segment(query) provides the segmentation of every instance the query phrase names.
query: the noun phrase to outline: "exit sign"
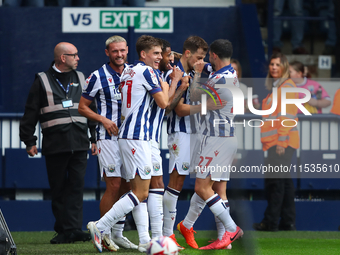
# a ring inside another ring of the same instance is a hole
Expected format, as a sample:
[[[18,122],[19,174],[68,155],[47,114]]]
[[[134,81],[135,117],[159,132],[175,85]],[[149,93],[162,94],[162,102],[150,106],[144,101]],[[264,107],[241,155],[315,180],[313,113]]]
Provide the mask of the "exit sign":
[[[173,33],[173,8],[62,8],[62,32],[66,33],[83,32],[127,32],[129,26],[133,26],[135,28],[135,32],[146,33],[144,32],[150,33],[154,32],[161,33]]]

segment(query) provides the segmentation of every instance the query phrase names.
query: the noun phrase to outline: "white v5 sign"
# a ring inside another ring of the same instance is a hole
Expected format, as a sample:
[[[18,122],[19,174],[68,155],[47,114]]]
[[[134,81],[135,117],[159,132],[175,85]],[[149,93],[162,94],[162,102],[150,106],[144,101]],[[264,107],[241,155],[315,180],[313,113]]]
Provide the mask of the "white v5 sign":
[[[105,33],[110,32],[127,32],[129,26],[133,26],[135,28],[135,32],[148,33],[156,32],[167,33],[173,33],[173,8],[62,8],[62,32],[66,33],[83,32],[101,32]]]

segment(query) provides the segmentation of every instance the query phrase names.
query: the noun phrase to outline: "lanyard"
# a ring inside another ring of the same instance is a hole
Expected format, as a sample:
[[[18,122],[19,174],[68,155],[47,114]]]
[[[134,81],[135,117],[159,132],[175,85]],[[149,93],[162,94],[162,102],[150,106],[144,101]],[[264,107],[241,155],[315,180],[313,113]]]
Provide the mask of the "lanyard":
[[[66,91],[64,87],[59,80],[55,77],[56,80],[60,86],[66,93],[66,98],[68,98],[68,95],[70,84],[69,82],[66,89]]]

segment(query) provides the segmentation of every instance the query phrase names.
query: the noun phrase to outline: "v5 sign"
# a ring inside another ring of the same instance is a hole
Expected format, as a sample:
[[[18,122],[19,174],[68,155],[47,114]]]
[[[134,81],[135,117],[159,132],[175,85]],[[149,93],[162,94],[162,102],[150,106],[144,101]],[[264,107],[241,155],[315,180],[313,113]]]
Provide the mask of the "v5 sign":
[[[62,32],[66,33],[83,32],[127,32],[129,26],[134,26],[135,32],[148,33],[156,32],[171,33],[173,32],[173,8],[62,8]]]

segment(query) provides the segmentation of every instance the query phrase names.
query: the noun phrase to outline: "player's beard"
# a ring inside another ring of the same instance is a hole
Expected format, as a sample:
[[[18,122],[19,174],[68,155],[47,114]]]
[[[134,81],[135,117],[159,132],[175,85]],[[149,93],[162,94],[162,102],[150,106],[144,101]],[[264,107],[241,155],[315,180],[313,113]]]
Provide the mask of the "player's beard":
[[[119,62],[117,61],[115,60],[117,59],[110,59],[111,63],[115,66],[119,67],[124,65],[126,62],[126,58],[122,58],[123,62],[122,64],[120,60]]]

